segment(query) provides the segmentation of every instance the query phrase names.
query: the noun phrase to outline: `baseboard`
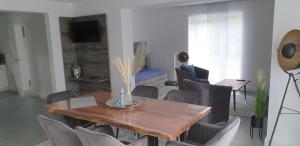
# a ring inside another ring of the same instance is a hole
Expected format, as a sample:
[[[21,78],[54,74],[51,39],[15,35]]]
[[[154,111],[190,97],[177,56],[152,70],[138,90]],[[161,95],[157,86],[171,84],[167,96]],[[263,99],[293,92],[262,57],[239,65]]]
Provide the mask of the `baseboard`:
[[[268,146],[270,138],[267,136],[266,136],[264,140],[264,146]]]
[[[31,95],[37,97],[41,98],[46,99],[46,98],[48,94],[41,92],[32,92]]]
[[[4,88],[0,88],[0,92],[4,91],[8,91],[8,87]]]

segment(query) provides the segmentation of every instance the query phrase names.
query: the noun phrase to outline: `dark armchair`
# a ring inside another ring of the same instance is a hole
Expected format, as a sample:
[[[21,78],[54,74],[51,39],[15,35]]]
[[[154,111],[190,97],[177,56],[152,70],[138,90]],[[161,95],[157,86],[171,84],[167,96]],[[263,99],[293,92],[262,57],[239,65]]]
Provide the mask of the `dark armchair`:
[[[198,82],[209,83],[208,79],[209,73],[209,71],[205,69],[204,69],[194,66],[193,67],[192,71],[188,72],[189,71],[182,69],[185,68],[181,66],[181,68],[175,68],[176,73],[177,77],[178,83],[179,88],[181,88],[182,81],[185,79],[188,79],[193,80]]]
[[[194,66],[194,68],[197,78],[204,79],[208,79],[209,75],[209,71],[205,69]]]
[[[225,121],[228,121],[229,116],[230,100],[232,88],[233,87],[225,86],[214,85],[198,82],[193,81],[186,79],[182,82],[181,89],[184,90],[193,90],[197,92],[197,104],[199,105],[203,105],[212,107],[211,113],[203,119],[204,122],[213,123],[217,123]]]
[[[132,95],[137,96],[146,97],[156,99],[158,98],[158,88],[153,86],[149,86],[139,85],[140,86],[136,86],[132,92]]]
[[[240,123],[240,118],[236,118],[231,120],[224,126],[217,126],[209,124],[201,123],[196,124],[189,130],[187,139],[182,142],[178,142],[176,141],[167,143],[166,146],[217,146],[230,146],[231,142],[236,134],[237,131]]]

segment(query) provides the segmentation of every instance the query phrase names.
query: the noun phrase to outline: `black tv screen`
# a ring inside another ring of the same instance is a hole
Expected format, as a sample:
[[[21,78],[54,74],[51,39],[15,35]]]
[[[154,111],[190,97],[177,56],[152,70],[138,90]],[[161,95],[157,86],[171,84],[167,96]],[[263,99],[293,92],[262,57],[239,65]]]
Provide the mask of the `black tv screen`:
[[[70,26],[71,30],[71,35],[73,43],[74,42],[100,42],[101,40],[101,30],[97,20],[91,20],[87,21],[79,21],[71,22]]]

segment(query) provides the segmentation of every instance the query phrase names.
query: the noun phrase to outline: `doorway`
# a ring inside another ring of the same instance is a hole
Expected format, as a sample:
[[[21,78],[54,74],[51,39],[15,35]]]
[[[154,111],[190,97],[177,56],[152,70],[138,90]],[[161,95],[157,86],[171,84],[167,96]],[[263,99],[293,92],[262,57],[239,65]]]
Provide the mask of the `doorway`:
[[[7,87],[3,86],[2,91],[7,90],[18,93],[21,97],[30,96],[45,97],[50,94],[52,90],[51,77],[48,46],[46,29],[45,20],[45,14],[34,13],[14,12],[0,12],[0,32],[1,30],[0,39],[0,53],[4,55],[5,60],[2,64],[5,69],[2,74],[7,73],[7,79],[1,82],[7,82]]]

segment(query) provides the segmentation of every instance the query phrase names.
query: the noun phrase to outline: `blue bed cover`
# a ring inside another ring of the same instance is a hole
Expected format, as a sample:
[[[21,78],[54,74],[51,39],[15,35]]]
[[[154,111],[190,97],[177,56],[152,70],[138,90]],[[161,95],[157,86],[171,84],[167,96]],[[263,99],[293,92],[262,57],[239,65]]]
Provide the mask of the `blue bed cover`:
[[[137,82],[149,79],[162,75],[166,73],[164,70],[158,69],[144,69],[146,70],[142,70],[135,75],[135,82]]]

